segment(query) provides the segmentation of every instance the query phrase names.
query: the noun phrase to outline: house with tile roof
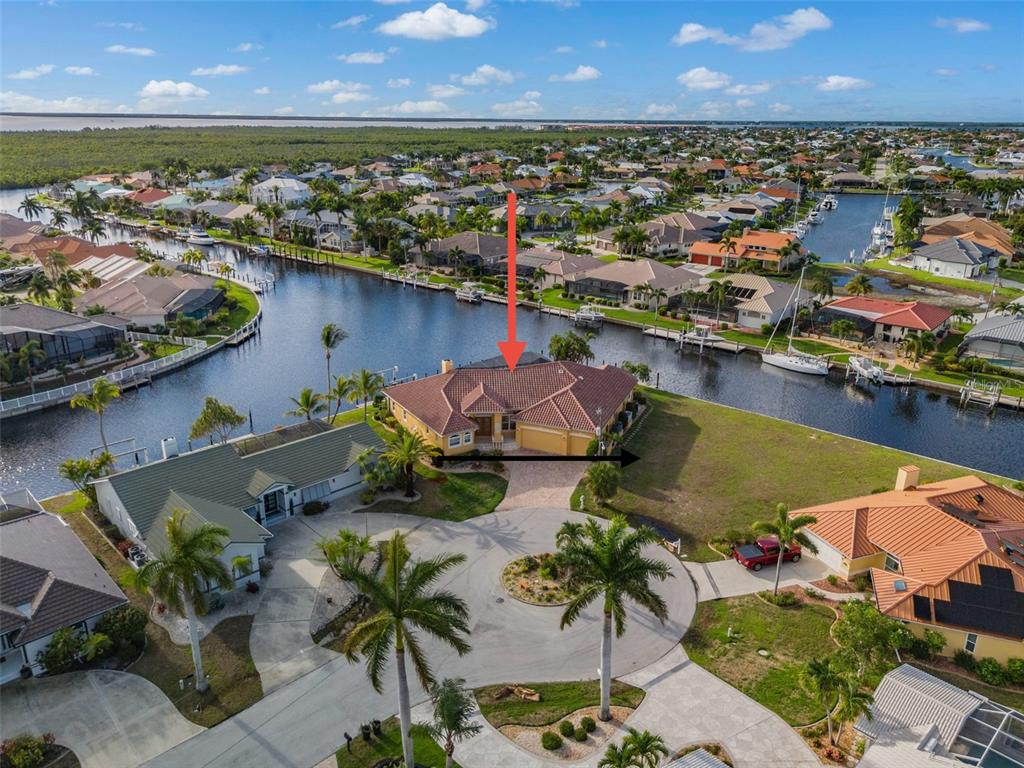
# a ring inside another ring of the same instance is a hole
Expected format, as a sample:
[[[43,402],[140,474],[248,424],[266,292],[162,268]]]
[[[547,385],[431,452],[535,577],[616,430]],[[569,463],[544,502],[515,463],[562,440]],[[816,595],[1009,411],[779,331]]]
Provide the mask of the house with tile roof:
[[[642,258],[635,260],[620,259],[610,263],[604,263],[573,275],[565,281],[565,290],[572,294],[613,300],[628,305],[643,305],[644,309],[654,310],[656,305],[674,307],[680,305],[682,294],[697,287],[701,279],[699,274],[682,266],[673,267],[652,259]],[[662,295],[656,299],[651,291],[662,291]]]
[[[813,515],[818,521],[803,530],[819,548],[818,559],[843,577],[869,572],[873,585],[872,599],[880,612],[905,623],[920,636],[925,628],[938,631],[948,640],[944,652],[948,656],[959,650],[1004,662],[1011,657],[1024,657],[1024,497],[973,475],[920,485],[920,470],[912,465],[899,468],[895,490],[793,510],[790,515]]]
[[[744,273],[737,273],[728,275],[727,299],[722,305],[720,319],[745,328],[760,330],[765,323],[773,325],[793,315],[795,286],[759,275]],[[812,307],[814,296],[812,292],[802,289],[796,303],[800,307]],[[709,300],[701,302],[701,307],[710,314],[718,314],[718,308]],[[710,283],[704,283],[695,290],[705,293],[710,290]]]
[[[567,362],[553,362],[539,357],[518,365],[514,371],[488,363],[457,367],[449,360],[442,361],[441,374],[385,388],[391,414],[403,428],[416,433],[447,456],[494,448],[531,450],[560,455],[585,455],[589,442],[620,423],[631,397],[637,380],[624,370],[608,365],[597,367]]]
[[[418,265],[425,266],[457,266],[451,255],[453,251],[461,255],[458,259],[460,267],[478,268],[485,273],[492,273],[498,270],[499,264],[507,255],[507,241],[504,235],[493,235],[470,231],[466,231],[444,238],[432,240],[421,247],[415,247],[410,252]]]
[[[929,244],[953,237],[974,242],[997,251],[1004,257],[1013,257],[1015,250],[1010,233],[997,222],[961,213],[939,218],[926,218],[922,220],[922,231],[921,240],[925,243]]]
[[[883,342],[899,342],[910,332],[929,332],[938,337],[944,335],[948,329],[952,315],[948,309],[918,301],[899,302],[864,296],[848,296],[839,298],[821,307],[812,314],[811,323],[819,332],[828,333],[832,322],[838,319],[852,320],[862,339],[873,338]]]
[[[691,263],[723,267],[738,267],[743,261],[752,261],[759,262],[760,268],[780,272],[787,271],[797,264],[804,252],[799,240],[792,234],[767,230],[745,229],[741,235],[730,243],[704,241],[693,243],[689,249]]]
[[[694,243],[718,238],[724,226],[697,214],[684,212],[664,215],[636,225],[648,235],[643,253],[653,257],[670,257],[687,255]],[[614,238],[620,226],[613,226],[600,231],[594,235],[594,246],[599,249],[619,253],[620,247]]]
[[[903,259],[913,268],[940,276],[964,279],[974,279],[982,276],[998,265],[1000,253],[994,249],[974,241],[955,237],[950,237],[915,248]]]
[[[269,529],[301,512],[305,504],[315,501],[328,501],[360,490],[365,486],[358,459],[367,450],[383,450],[383,441],[366,423],[336,429],[317,419],[266,433],[179,454],[175,442],[165,449],[168,457],[94,481],[100,512],[128,538],[144,546],[151,555],[159,554],[166,546],[165,523],[175,510],[185,510],[192,525],[208,522],[224,526],[229,532],[227,544],[219,556],[240,584],[259,578],[258,567],[272,534]],[[236,557],[248,558],[251,568],[238,571]]]
[[[107,612],[127,603],[127,598],[62,518],[44,511],[27,490],[0,496],[0,684],[44,671],[37,661],[38,654],[48,646],[55,631],[72,626],[88,636]]]

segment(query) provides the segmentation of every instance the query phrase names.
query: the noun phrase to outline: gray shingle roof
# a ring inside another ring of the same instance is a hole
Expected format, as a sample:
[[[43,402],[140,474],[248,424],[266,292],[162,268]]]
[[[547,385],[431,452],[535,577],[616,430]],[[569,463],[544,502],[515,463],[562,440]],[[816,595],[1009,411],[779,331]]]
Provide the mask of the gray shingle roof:
[[[175,510],[183,510],[189,513],[185,525],[191,530],[205,523],[221,526],[228,530],[228,540],[237,543],[259,543],[273,535],[248,515],[235,508],[195,496],[172,491],[168,495],[167,499],[161,511],[160,521],[169,518]],[[151,528],[144,540],[152,552],[161,552],[167,545],[166,528],[157,521]]]
[[[953,237],[914,249],[912,255],[937,261],[951,263],[975,265],[987,263],[988,259],[996,253],[993,249],[978,244],[973,241]]]

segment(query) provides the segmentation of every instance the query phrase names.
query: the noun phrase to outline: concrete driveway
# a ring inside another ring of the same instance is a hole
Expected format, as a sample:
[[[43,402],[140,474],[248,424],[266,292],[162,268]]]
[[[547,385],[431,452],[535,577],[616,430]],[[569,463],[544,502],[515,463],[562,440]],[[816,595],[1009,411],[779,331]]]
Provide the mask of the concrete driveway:
[[[468,560],[437,586],[452,590],[468,602],[471,618],[471,653],[461,658],[449,649],[424,636],[424,647],[437,676],[462,676],[472,687],[504,681],[528,682],[595,678],[599,659],[600,619],[597,610],[588,610],[573,627],[559,631],[560,610],[556,607],[529,606],[508,597],[500,584],[499,574],[508,561],[525,553],[550,551],[557,530],[566,519],[584,520],[583,516],[560,509],[530,508],[486,516],[459,523],[392,514],[352,513],[303,520],[312,529],[336,527],[342,524],[354,530],[381,533],[395,525],[411,530],[410,545],[418,558],[428,558],[443,552],[465,554]],[[396,712],[396,689],[393,665],[384,673],[382,696],[370,687],[363,666],[333,655],[330,660],[288,684],[279,686],[254,706],[150,761],[148,765],[172,768],[214,766],[291,766],[309,768],[344,744],[343,732],[355,733],[360,723],[378,717],[382,719]],[[642,611],[630,608],[626,634],[614,642],[613,674],[618,677],[638,671],[678,647],[696,608],[695,588],[678,561],[658,547],[649,552],[669,564],[676,577],[657,587],[668,603],[670,620],[663,625]],[[409,676],[414,703],[426,699],[413,674]]]
[[[23,733],[40,734],[52,731],[58,742],[74,751],[84,768],[131,768],[169,749],[204,730],[183,717],[157,687],[142,677],[128,673],[105,670],[70,673],[9,684],[2,689],[3,705],[0,732],[6,738]]]
[[[587,461],[573,462],[510,462],[505,465],[509,472],[509,482],[505,497],[497,508],[498,512],[521,508],[536,507],[569,509],[571,496],[589,465]]]
[[[750,594],[774,588],[775,566],[767,566],[759,572],[749,570],[732,559],[709,563],[687,563],[685,567],[697,584],[698,600],[702,602],[720,598]],[[780,580],[780,587],[801,585],[805,586],[811,582],[825,578],[831,571],[819,560],[808,556],[795,563],[783,563]]]

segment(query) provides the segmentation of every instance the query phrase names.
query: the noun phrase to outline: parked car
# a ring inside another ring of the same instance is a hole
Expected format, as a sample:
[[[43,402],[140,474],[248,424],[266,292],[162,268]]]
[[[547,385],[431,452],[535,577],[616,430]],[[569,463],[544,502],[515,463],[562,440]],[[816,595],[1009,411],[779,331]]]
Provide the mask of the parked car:
[[[757,538],[755,543],[733,548],[732,557],[747,568],[758,572],[766,565],[774,565],[777,561],[780,549],[777,539],[769,537]],[[783,551],[783,561],[798,562],[801,557],[801,547],[794,544]]]

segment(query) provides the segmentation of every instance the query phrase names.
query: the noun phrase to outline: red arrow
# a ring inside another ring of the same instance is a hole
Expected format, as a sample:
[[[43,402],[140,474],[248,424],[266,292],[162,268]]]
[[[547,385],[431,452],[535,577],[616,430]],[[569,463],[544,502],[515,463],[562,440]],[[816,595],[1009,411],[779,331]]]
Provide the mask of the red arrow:
[[[507,235],[508,239],[507,252],[508,271],[507,280],[507,316],[508,336],[507,340],[496,343],[510,370],[513,372],[526,346],[526,342],[516,340],[516,197],[514,193],[509,193],[507,199]]]

